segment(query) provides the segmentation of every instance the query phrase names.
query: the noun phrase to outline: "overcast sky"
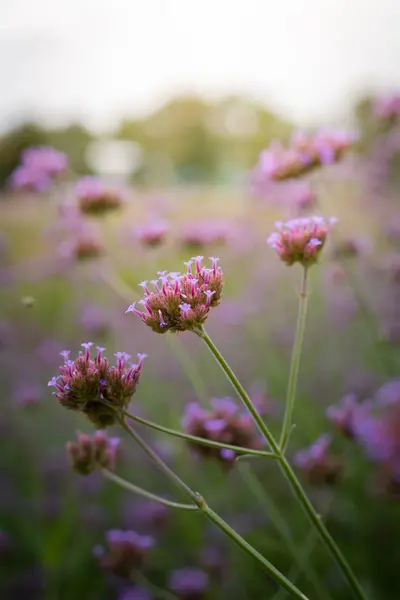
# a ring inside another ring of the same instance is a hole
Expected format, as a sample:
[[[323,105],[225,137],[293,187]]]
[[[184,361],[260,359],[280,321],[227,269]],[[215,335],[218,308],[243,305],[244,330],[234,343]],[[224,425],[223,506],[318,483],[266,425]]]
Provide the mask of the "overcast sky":
[[[276,110],[299,123],[314,121],[327,122],[344,113],[357,94],[367,89],[400,89],[400,0],[0,0],[0,129],[5,129],[13,121],[36,115],[55,121],[82,118],[92,127],[108,128],[122,115],[147,112],[179,92],[195,91],[212,97],[231,92],[245,93],[267,102]]]

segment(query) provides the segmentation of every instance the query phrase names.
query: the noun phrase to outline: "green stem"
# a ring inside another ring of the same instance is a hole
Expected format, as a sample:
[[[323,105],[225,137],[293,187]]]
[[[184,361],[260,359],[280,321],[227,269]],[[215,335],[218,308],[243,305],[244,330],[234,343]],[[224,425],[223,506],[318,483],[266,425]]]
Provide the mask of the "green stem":
[[[254,406],[245,390],[220,352],[204,329],[203,327],[197,334],[205,343],[219,365],[225,374],[227,378],[250,413],[259,430],[267,441],[274,454],[280,456],[280,448],[272,434]]]
[[[283,452],[287,445],[291,431],[297,384],[304,332],[307,308],[307,281],[308,269],[304,267],[303,272],[301,288],[299,295],[299,303],[297,323],[292,355],[290,371],[287,392],[285,411],[281,435],[279,444]]]
[[[174,502],[147,491],[133,484],[126,480],[103,468],[101,471],[104,476],[108,479],[112,481],[121,487],[135,494],[139,495],[163,505],[172,508],[180,509],[185,510],[198,510],[197,506],[185,504]]]
[[[285,540],[287,547],[295,562],[296,569],[294,572],[296,577],[303,572],[312,584],[317,594],[318,600],[322,600],[331,597],[325,593],[323,584],[308,562],[308,556],[303,546],[299,552],[293,540],[286,520],[281,514],[279,508],[274,502],[272,498],[266,491],[248,464],[242,463],[239,466],[239,471],[246,485],[256,498],[263,509],[267,511],[271,521],[280,536]],[[317,537],[312,529],[312,536],[313,545],[310,551],[314,548]],[[284,590],[279,590],[284,593]]]
[[[356,598],[360,600],[366,600],[366,597],[351,568],[343,555],[331,536],[323,523],[321,518],[313,507],[299,481],[272,434],[264,423],[238,379],[206,332],[202,329],[197,335],[202,338],[241,399],[251,414],[254,420],[275,454],[278,455],[278,459],[281,469],[288,481],[293,491],[295,496],[323,541],[340,567],[350,586]]]
[[[168,478],[180,489],[184,492],[201,511],[206,517],[216,525],[231,539],[240,547],[259,562],[274,580],[291,594],[292,596],[301,600],[310,600],[296,587],[265,558],[209,507],[201,495],[191,490],[164,462],[147,444],[136,431],[125,422],[123,418],[120,418],[120,423],[125,430]]]
[[[141,417],[136,416],[124,411],[125,416],[141,424],[153,429],[178,438],[184,439],[190,442],[207,446],[223,449],[229,449],[241,454],[267,458],[271,458],[278,459],[277,455],[271,452],[252,449],[218,442],[206,439],[181,432],[155,423]]]

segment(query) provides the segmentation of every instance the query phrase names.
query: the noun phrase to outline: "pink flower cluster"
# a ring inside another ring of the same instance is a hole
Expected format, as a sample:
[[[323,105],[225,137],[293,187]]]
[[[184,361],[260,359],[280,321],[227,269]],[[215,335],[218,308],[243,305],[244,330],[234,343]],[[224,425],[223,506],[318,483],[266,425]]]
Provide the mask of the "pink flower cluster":
[[[13,188],[21,190],[26,190],[34,192],[41,192],[50,188],[55,178],[66,171],[68,164],[67,156],[51,147],[45,146],[29,147],[23,151],[21,155],[21,163],[12,173],[10,177],[10,183]]]
[[[257,449],[263,447],[260,438],[250,415],[242,412],[231,398],[226,398],[212,398],[210,402],[211,406],[209,410],[202,408],[198,403],[194,402],[188,405],[182,418],[182,427],[186,433],[205,439],[251,449]],[[232,449],[221,449],[190,442],[196,453],[207,458],[215,458],[225,463],[231,464],[235,459],[237,455]]]
[[[264,180],[283,180],[298,177],[320,166],[337,162],[343,155],[356,141],[356,136],[350,132],[338,130],[329,131],[328,130],[309,134],[297,131],[292,137],[287,148],[283,147],[279,142],[274,142],[266,149],[261,152],[253,177],[254,181],[259,184]]]
[[[286,264],[290,266],[297,262],[307,268],[316,263],[320,253],[325,244],[328,234],[337,220],[336,218],[324,219],[323,217],[313,216],[313,217],[293,219],[286,222],[278,222],[275,224],[278,231],[271,234],[266,242],[277,252],[280,259]]]
[[[76,184],[75,193],[79,207],[82,213],[93,215],[101,215],[107,212],[118,209],[125,200],[121,191],[114,187],[110,186],[97,177],[85,176]]]
[[[397,119],[400,115],[400,93],[393,93],[395,94],[383,95],[376,100],[374,107],[374,112],[376,116],[380,119],[385,120],[393,120]]]
[[[168,231],[168,224],[165,220],[161,219],[153,219],[147,223],[139,225],[135,228],[133,232],[135,236],[142,244],[146,246],[155,247],[159,245],[163,242]]]
[[[155,542],[152,536],[143,536],[131,530],[109,530],[106,535],[107,549],[97,545],[92,551],[98,559],[101,567],[106,570],[111,572],[117,576],[127,578],[132,577],[134,571],[142,567],[147,554]]]
[[[68,409],[81,412],[100,429],[113,424],[117,418],[117,414],[114,409],[105,405],[104,400],[117,409],[122,409],[126,408],[134,393],[139,379],[145,354],[138,354],[139,361],[137,365],[128,362],[130,358],[128,354],[119,352],[115,354],[117,360],[115,366],[111,366],[108,361],[103,355],[105,348],[97,347],[97,353],[94,359],[90,357],[90,350],[93,343],[83,343],[84,352],[80,351],[74,361],[69,359],[70,351],[63,351],[64,365],[60,366],[60,376],[52,378],[48,385],[56,388],[54,394],[61,405]]]
[[[104,468],[109,470],[113,470],[115,466],[119,438],[109,438],[104,431],[96,431],[92,437],[86,434],[78,433],[76,441],[67,443],[66,448],[73,470],[82,475],[87,475],[99,468]]]
[[[168,331],[175,332],[188,331],[198,331],[206,320],[210,309],[216,306],[220,303],[223,287],[223,271],[218,265],[218,259],[211,256],[212,265],[210,269],[202,265],[203,256],[197,256],[186,262],[187,272],[182,275],[178,272],[168,273],[166,271],[158,272],[159,278],[151,282],[155,291],[149,290],[146,280],[139,285],[144,289],[145,296],[139,303],[144,306],[144,312],[137,309],[134,302],[125,312],[132,312],[141,317],[142,321],[154,331],[161,334]],[[194,272],[191,270],[194,263]]]
[[[181,241],[182,245],[193,248],[201,248],[213,244],[223,244],[228,241],[232,233],[231,227],[225,222],[214,220],[209,220],[205,221],[196,221],[192,223],[188,223],[184,226]]]
[[[330,435],[324,434],[317,439],[314,443],[307,448],[297,452],[294,458],[295,465],[303,472],[306,479],[311,485],[332,484],[336,483],[341,471],[342,465],[330,452],[331,440]]]

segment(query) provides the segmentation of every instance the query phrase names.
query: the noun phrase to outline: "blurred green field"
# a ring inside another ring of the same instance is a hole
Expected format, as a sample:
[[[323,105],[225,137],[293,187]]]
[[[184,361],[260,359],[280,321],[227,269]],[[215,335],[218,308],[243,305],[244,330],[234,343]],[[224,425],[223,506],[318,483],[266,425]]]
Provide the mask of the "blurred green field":
[[[63,446],[77,431],[91,431],[89,423],[59,407],[46,383],[58,370],[60,349],[68,348],[75,354],[83,340],[106,346],[108,356],[119,350],[149,354],[131,409],[150,419],[178,429],[185,403],[198,399],[205,407],[210,397],[234,396],[227,381],[197,337],[186,332],[170,342],[165,336],[157,336],[125,309],[142,292],[137,283],[153,279],[157,270],[181,270],[183,261],[195,254],[220,256],[226,282],[223,303],[210,314],[206,328],[247,389],[262,388],[275,409],[269,418],[273,431],[279,431],[295,325],[300,268],[284,268],[265,241],[283,210],[251,198],[239,190],[198,188],[135,193],[121,215],[109,217],[99,225],[110,253],[102,259],[59,269],[57,255],[57,193],[42,198],[4,197],[0,204],[0,233],[7,238],[8,246],[1,256],[1,318],[11,330],[0,343],[0,380],[2,388],[1,439],[1,528],[9,538],[0,570],[3,598],[38,598],[46,600],[103,600],[116,598],[124,585],[101,571],[92,553],[93,546],[103,543],[107,528],[130,528],[155,535],[157,542],[149,554],[144,576],[160,590],[153,595],[162,599],[169,571],[188,565],[202,567],[204,547],[219,550],[224,564],[222,578],[216,578],[207,599],[285,599],[255,563],[196,514],[171,512],[164,527],[149,524],[136,508],[138,499],[95,476],[81,478],[68,470]],[[323,214],[338,216],[335,237],[364,236],[371,240],[373,251],[344,262],[332,259],[332,243],[326,249],[322,263],[312,270],[309,309],[295,413],[296,428],[288,455],[314,441],[322,432],[329,431],[334,435],[334,448],[344,465],[344,477],[334,488],[306,488],[373,600],[397,600],[400,596],[398,579],[400,519],[398,500],[372,492],[373,468],[356,445],[337,434],[325,416],[326,407],[337,402],[346,393],[360,388],[366,395],[399,371],[399,346],[377,338],[394,293],[391,280],[379,268],[381,258],[391,249],[382,232],[382,213],[367,204],[355,182],[333,180],[324,185]],[[254,459],[227,471],[219,465],[192,457],[184,442],[141,430],[185,481],[205,497],[207,502],[314,600],[348,600],[352,596],[326,551],[317,541],[273,462]],[[117,472],[145,489],[184,501],[123,434]],[[204,219],[224,219],[238,232],[235,242],[198,250],[185,248],[178,241],[188,222]],[[165,244],[157,248],[143,248],[128,232],[145,219],[151,205],[171,224]],[[95,337],[79,323],[81,311],[90,304],[102,309],[109,328]],[[16,389],[23,384],[40,387],[40,402],[22,408],[15,400]],[[365,317],[354,297],[354,291],[372,311]],[[313,572],[321,581],[321,589],[316,593]],[[34,305],[28,308],[22,299],[34,297]],[[124,284],[117,291],[115,272]],[[345,267],[344,278],[334,274]],[[300,573],[296,561],[304,566]]]

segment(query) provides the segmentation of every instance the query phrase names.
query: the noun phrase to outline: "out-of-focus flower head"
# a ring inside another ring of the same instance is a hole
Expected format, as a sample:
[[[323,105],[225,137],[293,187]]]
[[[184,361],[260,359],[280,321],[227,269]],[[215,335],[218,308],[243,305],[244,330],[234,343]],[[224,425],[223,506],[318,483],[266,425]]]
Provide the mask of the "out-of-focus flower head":
[[[116,364],[112,367],[103,355],[104,348],[98,347],[95,357],[91,358],[90,351],[93,344],[89,342],[82,344],[84,351],[80,351],[74,360],[70,360],[68,351],[63,351],[64,364],[60,368],[60,375],[52,379],[48,385],[56,388],[54,394],[61,405],[68,409],[81,412],[100,429],[113,424],[117,418],[117,412],[112,408],[105,406],[104,401],[112,404],[115,409],[123,410],[127,407],[135,391],[141,372],[143,361],[146,355],[138,354],[138,364],[129,363],[130,355],[122,352],[116,353]]]
[[[307,448],[300,451],[295,454],[294,459],[295,464],[302,472],[307,481],[312,485],[320,485],[325,484],[332,485],[336,483],[341,472],[342,468],[341,464],[332,454],[330,450],[331,442],[331,436],[324,434],[319,437],[314,443]]]
[[[263,446],[257,430],[250,415],[242,412],[230,397],[224,398],[211,398],[211,409],[204,409],[196,402],[191,403],[187,406],[181,422],[184,430],[188,434],[221,443],[225,443],[251,449],[257,449]],[[195,450],[198,455],[208,458],[215,458],[228,465],[232,465],[236,459],[237,453],[230,449],[221,449],[190,442],[188,444]]]
[[[65,172],[68,166],[68,160],[66,155],[49,146],[38,146],[26,148],[21,155],[21,163],[12,173],[10,177],[10,183],[13,188],[18,189],[36,192],[41,192],[51,187],[53,180],[61,174]]]
[[[289,266],[297,262],[307,268],[316,263],[325,244],[328,235],[337,219],[335,218],[326,219],[322,217],[314,216],[313,217],[293,219],[286,222],[277,222],[275,225],[278,231],[271,234],[266,242],[277,252],[280,259]]]
[[[88,230],[84,230],[78,231],[67,240],[61,243],[58,248],[59,255],[63,258],[74,261],[84,261],[97,258],[105,253],[105,247],[100,236],[96,232]]]
[[[137,309],[135,302],[128,308],[127,312],[132,312],[141,317],[142,321],[154,331],[162,334],[168,331],[177,332],[190,330],[195,331],[199,329],[206,320],[210,309],[220,304],[223,286],[223,271],[218,265],[218,259],[211,257],[211,268],[202,266],[203,256],[197,256],[185,263],[188,271],[184,274],[176,273],[158,272],[159,278],[151,282],[155,291],[150,291],[146,280],[140,284],[144,291],[144,299],[139,302],[144,306],[144,312]],[[194,263],[194,274],[191,268]]]
[[[142,244],[146,246],[155,247],[163,243],[165,239],[166,235],[168,231],[168,224],[165,220],[157,218],[150,221],[144,224],[136,226],[133,231],[134,235]]]
[[[264,181],[273,180],[280,181],[298,177],[320,166],[336,163],[358,138],[352,133],[340,130],[322,130],[313,134],[298,132],[294,133],[287,148],[275,141],[266,149],[261,152],[253,176],[253,182],[257,187]]]
[[[98,558],[100,566],[106,570],[111,572],[118,576],[127,578],[134,577],[134,572],[142,567],[147,554],[155,542],[154,538],[150,536],[143,536],[131,530],[109,530],[106,534],[106,543],[107,547],[97,546],[93,549],[94,555]]]
[[[91,436],[86,434],[78,433],[76,441],[67,443],[66,447],[72,469],[82,475],[88,475],[99,468],[107,469],[112,471],[115,467],[119,438],[111,438],[103,431],[97,431]]]
[[[97,177],[89,176],[85,176],[75,185],[75,193],[79,207],[82,213],[93,215],[102,215],[107,212],[120,208],[125,200],[123,191],[107,184]]]
[[[339,404],[330,406],[327,409],[326,414],[330,421],[344,434],[349,437],[354,437],[354,419],[356,411],[361,407],[357,400],[357,396],[354,394],[348,394],[340,400]]]
[[[374,113],[377,118],[387,121],[393,121],[397,119],[400,115],[400,93],[395,93],[391,94],[386,94],[381,96],[376,99],[374,106]]]
[[[127,588],[119,595],[117,600],[153,600],[153,596],[150,595],[145,589],[141,587],[136,586]]]
[[[334,258],[347,258],[356,257],[362,255],[366,253],[370,250],[371,246],[370,241],[366,238],[355,237],[351,236],[352,237],[345,238],[336,243],[333,250],[333,254]]]
[[[181,242],[183,246],[192,248],[193,249],[199,249],[207,246],[227,243],[230,239],[232,235],[232,226],[229,226],[225,221],[211,220],[199,221],[197,220],[192,223],[188,223],[182,227]]]
[[[109,328],[109,323],[100,307],[93,305],[87,305],[82,311],[80,317],[80,323],[83,328],[88,332],[93,334],[97,336],[106,334]]]
[[[153,502],[148,500],[144,501],[136,501],[129,498],[127,503],[124,508],[124,522],[128,527],[142,525],[148,527],[153,527],[159,531],[163,528],[170,519],[170,510],[168,507],[157,502]]]
[[[368,457],[379,465],[380,469],[381,483],[389,493],[400,494],[400,379],[393,379],[382,386],[375,395],[373,401],[363,402],[364,410],[357,412],[353,427],[355,439],[365,451]]]
[[[201,600],[204,598],[209,586],[209,577],[207,573],[201,569],[190,567],[185,567],[172,572],[169,578],[169,588],[178,596],[180,600]]]
[[[15,404],[22,407],[27,407],[36,406],[41,403],[42,397],[42,392],[41,388],[36,384],[30,383],[24,382],[26,383],[20,383],[14,392],[14,400]]]

